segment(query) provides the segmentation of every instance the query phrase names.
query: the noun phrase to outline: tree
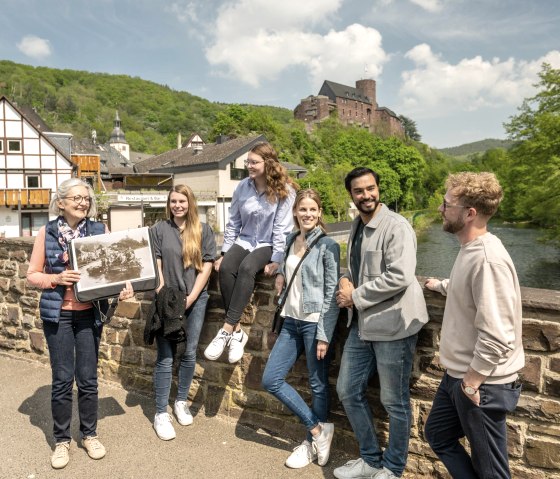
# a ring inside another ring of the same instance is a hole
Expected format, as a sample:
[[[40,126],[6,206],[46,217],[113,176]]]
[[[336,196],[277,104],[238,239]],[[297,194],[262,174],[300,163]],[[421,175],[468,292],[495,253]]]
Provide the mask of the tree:
[[[415,141],[421,141],[421,136],[418,132],[416,122],[409,118],[403,115],[400,115],[399,118],[402,121],[405,132],[405,136],[409,139]]]
[[[558,220],[560,211],[560,69],[555,69],[545,62],[539,75],[540,80],[535,86],[541,90],[534,96],[524,100],[518,115],[512,117],[504,126],[511,139],[518,143],[510,150],[511,164],[508,181],[512,198],[511,213],[515,219],[529,219],[539,225],[550,229],[552,238],[560,242],[560,227]]]

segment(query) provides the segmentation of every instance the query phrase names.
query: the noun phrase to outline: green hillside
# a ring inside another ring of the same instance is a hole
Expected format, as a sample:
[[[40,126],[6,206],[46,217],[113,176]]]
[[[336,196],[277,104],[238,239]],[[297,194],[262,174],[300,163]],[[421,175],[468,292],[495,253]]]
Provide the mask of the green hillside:
[[[508,149],[513,145],[513,142],[509,140],[493,139],[485,139],[480,141],[469,143],[454,147],[439,149],[440,152],[446,155],[454,157],[459,159],[460,158],[466,159],[470,155],[479,153],[483,153],[491,149],[499,148]]]
[[[54,131],[69,132],[79,138],[90,137],[92,129],[96,129],[98,141],[105,142],[111,133],[115,111],[118,110],[126,136],[132,150],[150,153],[160,153],[176,147],[178,132],[186,139],[194,132],[198,132],[205,139],[213,139],[211,128],[219,113],[225,111],[228,105],[211,102],[205,99],[161,85],[135,77],[28,66],[8,61],[0,61],[0,95],[4,95],[21,106],[32,106]],[[269,116],[278,123],[285,124],[291,121],[293,114],[289,109],[263,106],[247,106],[248,108]]]

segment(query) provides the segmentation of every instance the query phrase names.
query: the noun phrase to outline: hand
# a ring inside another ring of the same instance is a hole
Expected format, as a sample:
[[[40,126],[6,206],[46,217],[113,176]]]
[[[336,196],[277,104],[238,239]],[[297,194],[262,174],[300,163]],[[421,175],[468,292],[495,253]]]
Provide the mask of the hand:
[[[185,305],[185,309],[189,309],[195,301],[197,299],[192,296],[193,295],[188,295],[186,296]]]
[[[462,381],[461,383],[461,389],[463,393],[469,399],[474,403],[477,407],[480,406],[480,393],[478,389],[474,395],[468,395],[464,389]]]
[[[352,297],[352,293],[355,289],[353,285],[348,281],[342,283],[342,279],[339,285],[339,289],[336,294],[336,298],[337,304],[340,308],[347,307],[345,308],[350,308],[354,305]]]
[[[435,278],[429,278],[425,281],[424,285],[426,288],[437,292],[440,282],[441,281]]]
[[[54,283],[58,285],[70,286],[80,280],[80,272],[77,270],[72,270],[68,269],[56,275],[55,276]]]
[[[125,286],[121,291],[119,294],[119,300],[124,300],[132,298],[134,295],[134,291],[132,285],[130,281],[126,281]]]
[[[327,353],[329,345],[329,343],[321,340],[318,340],[317,345],[317,359],[320,360],[324,359]]]
[[[267,276],[271,276],[275,274],[279,267],[279,263],[275,262],[271,262],[266,265],[264,269],[264,274]]]
[[[214,263],[214,270],[218,272],[220,268],[221,263],[223,259],[223,256],[220,256]]]
[[[277,295],[281,295],[280,294],[283,288],[285,282],[285,278],[284,275],[280,274],[279,273],[276,277],[275,282],[275,290]]]

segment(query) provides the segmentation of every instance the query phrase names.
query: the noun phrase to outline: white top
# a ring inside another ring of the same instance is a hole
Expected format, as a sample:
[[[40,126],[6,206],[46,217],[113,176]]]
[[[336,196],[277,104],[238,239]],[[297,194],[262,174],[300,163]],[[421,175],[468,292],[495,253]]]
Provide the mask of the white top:
[[[307,314],[303,312],[303,299],[302,294],[303,288],[301,270],[301,265],[288,293],[281,315],[304,321],[317,323],[319,320],[320,312],[316,312]],[[295,254],[293,252],[295,241],[290,248],[288,256],[285,261],[285,265],[284,269],[285,275],[285,284],[287,286],[301,258]]]

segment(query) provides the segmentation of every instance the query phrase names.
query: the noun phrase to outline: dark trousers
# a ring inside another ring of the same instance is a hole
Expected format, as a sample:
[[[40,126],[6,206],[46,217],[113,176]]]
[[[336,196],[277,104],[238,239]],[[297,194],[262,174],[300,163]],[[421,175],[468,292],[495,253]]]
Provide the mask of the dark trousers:
[[[220,288],[226,315],[225,321],[229,324],[236,325],[239,321],[242,313],[249,301],[253,292],[256,274],[266,266],[270,261],[272,254],[272,247],[260,247],[250,252],[235,243],[227,252],[224,257],[220,266],[219,277]]]
[[[51,405],[53,420],[53,428],[54,438],[57,443],[71,440],[70,428],[72,413],[72,390],[75,377],[78,390],[78,406],[81,437],[96,436],[98,400],[97,366],[101,327],[95,326],[93,308],[85,311],[62,311],[58,323],[44,322],[43,327],[49,350],[52,373],[52,386]]]
[[[431,447],[446,467],[454,479],[494,479],[511,478],[508,462],[506,424],[506,414],[515,410],[521,391],[521,385],[516,381],[512,383],[496,385],[484,384],[480,386],[480,405],[476,406],[466,395],[461,388],[462,380],[451,377],[446,373],[441,382],[435,397],[425,428],[425,436]],[[466,436],[472,449],[470,457],[458,440]]]

